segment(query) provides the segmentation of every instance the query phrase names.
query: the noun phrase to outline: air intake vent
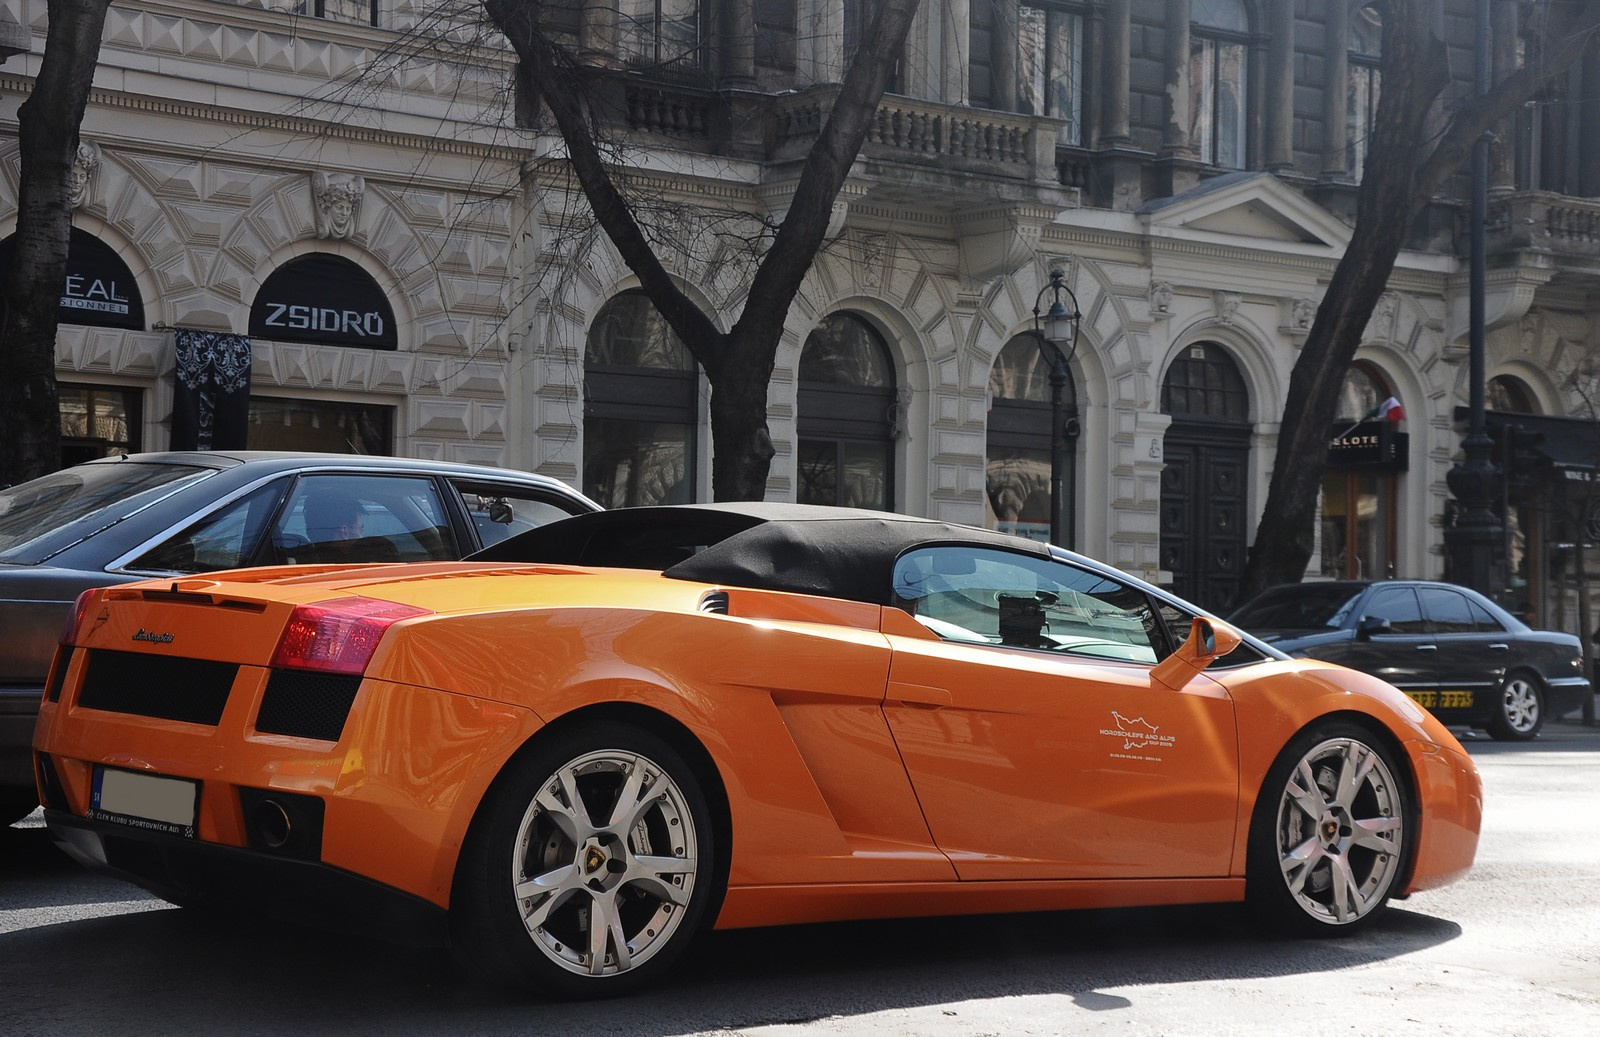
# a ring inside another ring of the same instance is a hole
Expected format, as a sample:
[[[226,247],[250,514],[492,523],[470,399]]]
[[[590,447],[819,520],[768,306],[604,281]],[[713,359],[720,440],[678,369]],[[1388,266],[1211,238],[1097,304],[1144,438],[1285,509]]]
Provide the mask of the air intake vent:
[[[63,645],[58,647],[55,655],[46,690],[46,698],[51,702],[59,702],[65,680],[65,676],[75,651],[75,647]]]
[[[339,739],[362,679],[361,675],[327,674],[288,669],[274,669],[261,704],[255,727],[258,732],[334,741]]]
[[[699,604],[699,611],[703,613],[725,615],[729,614],[729,599],[727,593],[722,591],[712,591],[703,596]]]
[[[219,722],[238,668],[235,664],[212,661],[108,650],[93,650],[87,654],[85,674],[77,702],[79,706],[115,712],[213,726]]]

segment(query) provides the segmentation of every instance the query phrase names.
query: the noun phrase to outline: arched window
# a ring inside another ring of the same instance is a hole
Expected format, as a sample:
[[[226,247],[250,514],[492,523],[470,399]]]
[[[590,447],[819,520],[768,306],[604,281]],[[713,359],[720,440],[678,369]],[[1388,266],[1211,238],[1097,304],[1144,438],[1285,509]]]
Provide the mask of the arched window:
[[[1356,361],[1349,369],[1342,385],[1335,417],[1336,422],[1360,422],[1373,415],[1392,394],[1388,383],[1376,368],[1364,361]]]
[[[585,352],[585,377],[583,491],[606,508],[689,502],[694,498],[695,435],[697,424],[697,374],[691,354],[642,292],[628,290],[604,305],[588,333]]]
[[[1321,528],[1321,573],[1327,577],[1349,579],[1382,579],[1396,574],[1398,476],[1406,465],[1407,439],[1398,429],[1405,413],[1391,384],[1377,367],[1359,360],[1348,369],[1341,390],[1322,487]]]
[[[1242,0],[1194,0],[1191,11],[1190,80],[1191,103],[1189,138],[1202,161],[1215,166],[1235,169],[1244,168],[1247,158],[1248,43],[1250,28],[1248,14]]]
[[[799,361],[797,499],[801,503],[836,505],[887,510],[893,509],[893,443],[896,402],[896,382],[891,354],[881,335],[863,319],[850,313],[833,313],[808,336]]]
[[[1490,379],[1485,385],[1485,402],[1487,409],[1528,414],[1538,413],[1538,408],[1534,397],[1528,386],[1520,380],[1511,376],[1501,375]]]
[[[1368,5],[1354,12],[1351,20],[1347,78],[1346,171],[1359,179],[1363,170],[1373,130],[1381,86],[1380,62],[1381,56],[1382,15],[1377,5]]]
[[[1213,343],[1198,343],[1185,350],[1170,367],[1162,385],[1162,411],[1168,414],[1189,419],[1209,419],[1231,423],[1248,422],[1249,398],[1247,388],[1235,362],[1225,348]]]
[[[1025,334],[1014,337],[1001,350],[990,373],[986,460],[987,525],[996,529],[1040,540],[1050,539],[1052,414],[1049,364],[1043,362],[1035,336]],[[1076,416],[1075,389],[1069,377],[1063,391],[1064,421]],[[1073,486],[1072,451],[1068,451],[1064,485]],[[1071,514],[1063,515],[1063,530],[1071,530]]]

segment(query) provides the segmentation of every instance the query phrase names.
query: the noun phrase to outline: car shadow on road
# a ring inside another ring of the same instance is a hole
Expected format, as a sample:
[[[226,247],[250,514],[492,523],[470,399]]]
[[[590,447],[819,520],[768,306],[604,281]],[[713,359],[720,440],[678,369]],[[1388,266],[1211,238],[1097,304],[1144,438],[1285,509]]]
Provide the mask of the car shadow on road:
[[[1456,924],[1403,908],[1393,909],[1370,931],[1345,939],[1296,941],[1263,936],[1231,905],[840,923],[709,934],[689,958],[655,987],[625,999],[597,1004],[547,1003],[486,986],[456,972],[446,952],[400,948],[351,934],[279,925],[257,917],[221,918],[149,904],[151,910],[76,921],[46,922],[0,934],[0,961],[11,1033],[160,1033],[173,1036],[232,1033],[484,1035],[571,1032],[649,1037],[733,1030],[1015,995],[1064,995],[1085,1012],[1113,1012],[1130,1006],[1140,985],[1312,974],[1380,962],[1453,940],[1461,932]],[[73,887],[77,866],[33,838],[41,830],[4,832],[0,864],[0,916],[17,908],[14,883]],[[92,903],[104,891],[97,885],[76,890]],[[133,888],[108,883],[120,896],[140,898]]]

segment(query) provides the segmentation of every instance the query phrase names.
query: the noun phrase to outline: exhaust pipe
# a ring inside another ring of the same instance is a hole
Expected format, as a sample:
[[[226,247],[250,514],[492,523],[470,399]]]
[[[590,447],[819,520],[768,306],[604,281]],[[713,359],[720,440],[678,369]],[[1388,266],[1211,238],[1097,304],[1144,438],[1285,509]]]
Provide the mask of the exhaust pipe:
[[[265,847],[272,850],[280,850],[288,844],[293,834],[294,828],[288,809],[278,800],[270,798],[262,798],[252,808],[252,821],[258,841]]]

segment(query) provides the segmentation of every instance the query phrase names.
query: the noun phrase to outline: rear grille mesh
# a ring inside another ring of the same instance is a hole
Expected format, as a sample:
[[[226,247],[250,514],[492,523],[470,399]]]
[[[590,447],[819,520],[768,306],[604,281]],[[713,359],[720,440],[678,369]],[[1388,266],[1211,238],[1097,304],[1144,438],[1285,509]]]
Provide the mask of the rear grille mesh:
[[[108,650],[92,650],[87,653],[83,683],[77,701],[79,706],[115,712],[213,726],[219,722],[238,669],[237,664]]]
[[[262,701],[255,727],[258,732],[287,735],[331,741],[339,739],[362,679],[360,675],[327,674],[276,668],[272,673]]]

